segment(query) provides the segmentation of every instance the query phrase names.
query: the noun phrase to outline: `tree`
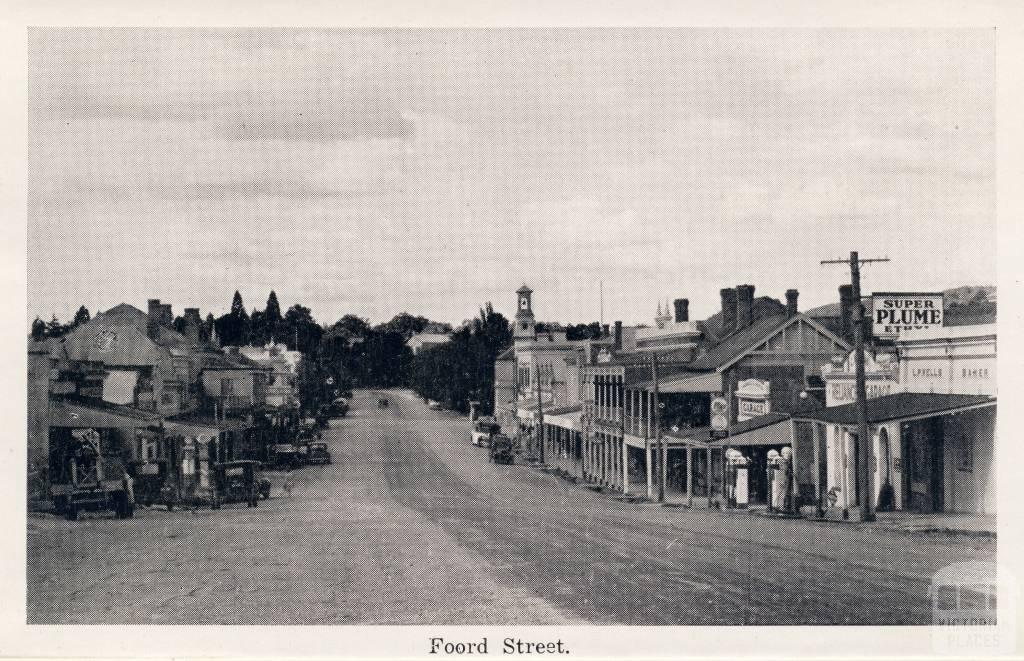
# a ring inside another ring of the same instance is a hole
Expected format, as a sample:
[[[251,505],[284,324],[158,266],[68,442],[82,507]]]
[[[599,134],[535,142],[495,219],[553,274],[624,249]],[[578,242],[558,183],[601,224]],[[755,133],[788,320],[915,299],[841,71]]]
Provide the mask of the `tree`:
[[[253,345],[265,345],[270,334],[267,328],[267,321],[264,312],[254,308],[250,317],[248,342]]]
[[[38,341],[45,339],[47,330],[47,325],[38,316],[32,321],[31,332],[31,339]]]
[[[263,314],[264,318],[265,330],[264,340],[282,338],[276,337],[280,332],[280,327],[282,323],[282,317],[280,307],[276,293],[272,290],[268,297],[266,308]]]
[[[184,334],[188,323],[184,316],[177,316],[173,321],[173,327],[175,331],[179,333]]]
[[[240,292],[235,290],[230,312],[218,320],[216,328],[222,344],[227,345],[242,345],[248,342],[250,334],[250,318],[245,309]]]
[[[571,324],[566,327],[566,339],[570,341],[593,339],[600,339],[604,333],[600,323],[595,321],[588,324]]]
[[[406,312],[402,312],[394,317],[388,322],[378,325],[375,329],[384,332],[398,332],[406,341],[415,334],[423,331],[427,326],[431,324],[430,320],[422,316],[414,316]]]
[[[315,346],[319,345],[323,334],[323,329],[313,318],[310,309],[296,303],[288,309],[282,322],[283,341],[293,350],[304,352],[311,351]]]
[[[83,305],[77,310],[72,322],[72,329],[90,321],[91,317],[89,310]]]
[[[61,323],[54,313],[50,322],[47,323],[46,328],[46,336],[52,338],[58,338],[64,336],[69,331],[69,327]]]

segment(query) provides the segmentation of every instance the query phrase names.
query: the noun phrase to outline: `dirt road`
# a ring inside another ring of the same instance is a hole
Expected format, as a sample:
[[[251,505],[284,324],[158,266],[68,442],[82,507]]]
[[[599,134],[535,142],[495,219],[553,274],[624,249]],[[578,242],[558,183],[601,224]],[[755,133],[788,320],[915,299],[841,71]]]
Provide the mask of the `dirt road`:
[[[239,506],[193,512],[140,511],[132,521],[94,518],[72,523],[53,517],[29,516],[28,614],[30,623],[518,624],[611,623],[635,624],[926,623],[931,619],[927,588],[933,572],[955,561],[994,559],[993,540],[922,535],[622,503],[524,466],[497,466],[487,462],[485,450],[470,445],[467,419],[445,412],[433,412],[408,393],[389,392],[391,407],[377,410],[375,393],[356,392],[349,417],[334,421],[326,435],[335,463],[297,470],[291,499],[279,492],[254,510]],[[277,488],[282,476],[271,474]]]

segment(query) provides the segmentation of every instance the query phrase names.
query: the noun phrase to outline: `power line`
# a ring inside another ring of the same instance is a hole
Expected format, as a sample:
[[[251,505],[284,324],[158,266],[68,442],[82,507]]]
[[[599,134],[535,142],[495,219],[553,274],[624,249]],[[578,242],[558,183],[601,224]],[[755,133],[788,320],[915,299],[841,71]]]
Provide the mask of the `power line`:
[[[861,296],[860,277],[860,267],[864,264],[871,263],[890,262],[889,258],[860,259],[857,251],[851,251],[849,259],[822,260],[820,264],[848,264],[851,272],[851,282],[853,299],[855,358],[857,431],[858,493],[862,521],[874,521],[874,515],[870,487],[871,439],[868,431],[866,382],[865,375],[864,320],[864,309]]]

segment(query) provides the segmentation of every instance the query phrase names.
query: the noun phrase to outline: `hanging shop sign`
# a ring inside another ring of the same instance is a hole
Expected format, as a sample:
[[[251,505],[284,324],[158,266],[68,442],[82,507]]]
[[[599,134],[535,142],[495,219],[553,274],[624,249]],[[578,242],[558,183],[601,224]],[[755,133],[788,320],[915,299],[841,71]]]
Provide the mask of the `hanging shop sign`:
[[[895,338],[905,331],[939,327],[943,326],[943,293],[872,293],[872,333],[876,338]]]
[[[711,402],[711,426],[714,432],[724,432],[728,427],[729,422],[728,417],[728,401],[723,397],[715,397]]]
[[[756,379],[747,379],[739,382],[735,393],[738,403],[737,420],[742,421],[768,414],[771,410],[770,403],[770,382]]]

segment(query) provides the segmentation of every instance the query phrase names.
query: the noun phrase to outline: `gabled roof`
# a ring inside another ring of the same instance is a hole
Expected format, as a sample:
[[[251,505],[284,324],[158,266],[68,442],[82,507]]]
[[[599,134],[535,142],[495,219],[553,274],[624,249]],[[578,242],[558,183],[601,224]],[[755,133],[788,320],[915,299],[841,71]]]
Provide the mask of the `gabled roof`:
[[[767,339],[782,328],[790,319],[784,314],[760,318],[748,326],[733,333],[695,359],[690,366],[694,371],[716,370],[731,362],[753,346]]]
[[[877,423],[907,418],[924,417],[986,406],[995,406],[996,397],[976,395],[923,393],[898,393],[867,400],[867,417],[869,423]],[[851,403],[846,405],[824,408],[809,414],[801,414],[795,417],[829,423],[847,425],[857,425],[856,403]]]
[[[752,317],[755,321],[762,318],[775,316],[785,312],[785,305],[773,298],[768,296],[755,297],[753,302]],[[726,335],[722,330],[722,312],[720,310],[704,320],[696,322],[706,338],[714,342],[723,339]]]
[[[100,312],[84,326],[100,325],[119,326],[130,326],[136,328],[145,336],[149,319],[148,314],[129,304],[122,303],[104,312]],[[187,337],[166,326],[160,326],[158,337],[152,340],[155,344],[167,347],[189,347],[193,345]]]
[[[514,347],[509,347],[497,356],[495,360],[503,360],[501,361],[512,360],[514,357]]]
[[[761,344],[788,326],[799,321],[808,324],[833,341],[843,346],[847,351],[851,349],[848,343],[821,324],[803,314],[799,313],[790,317],[785,314],[774,315],[756,320],[750,325],[733,333],[693,361],[688,368],[694,371],[707,371],[724,369],[742,358]]]

